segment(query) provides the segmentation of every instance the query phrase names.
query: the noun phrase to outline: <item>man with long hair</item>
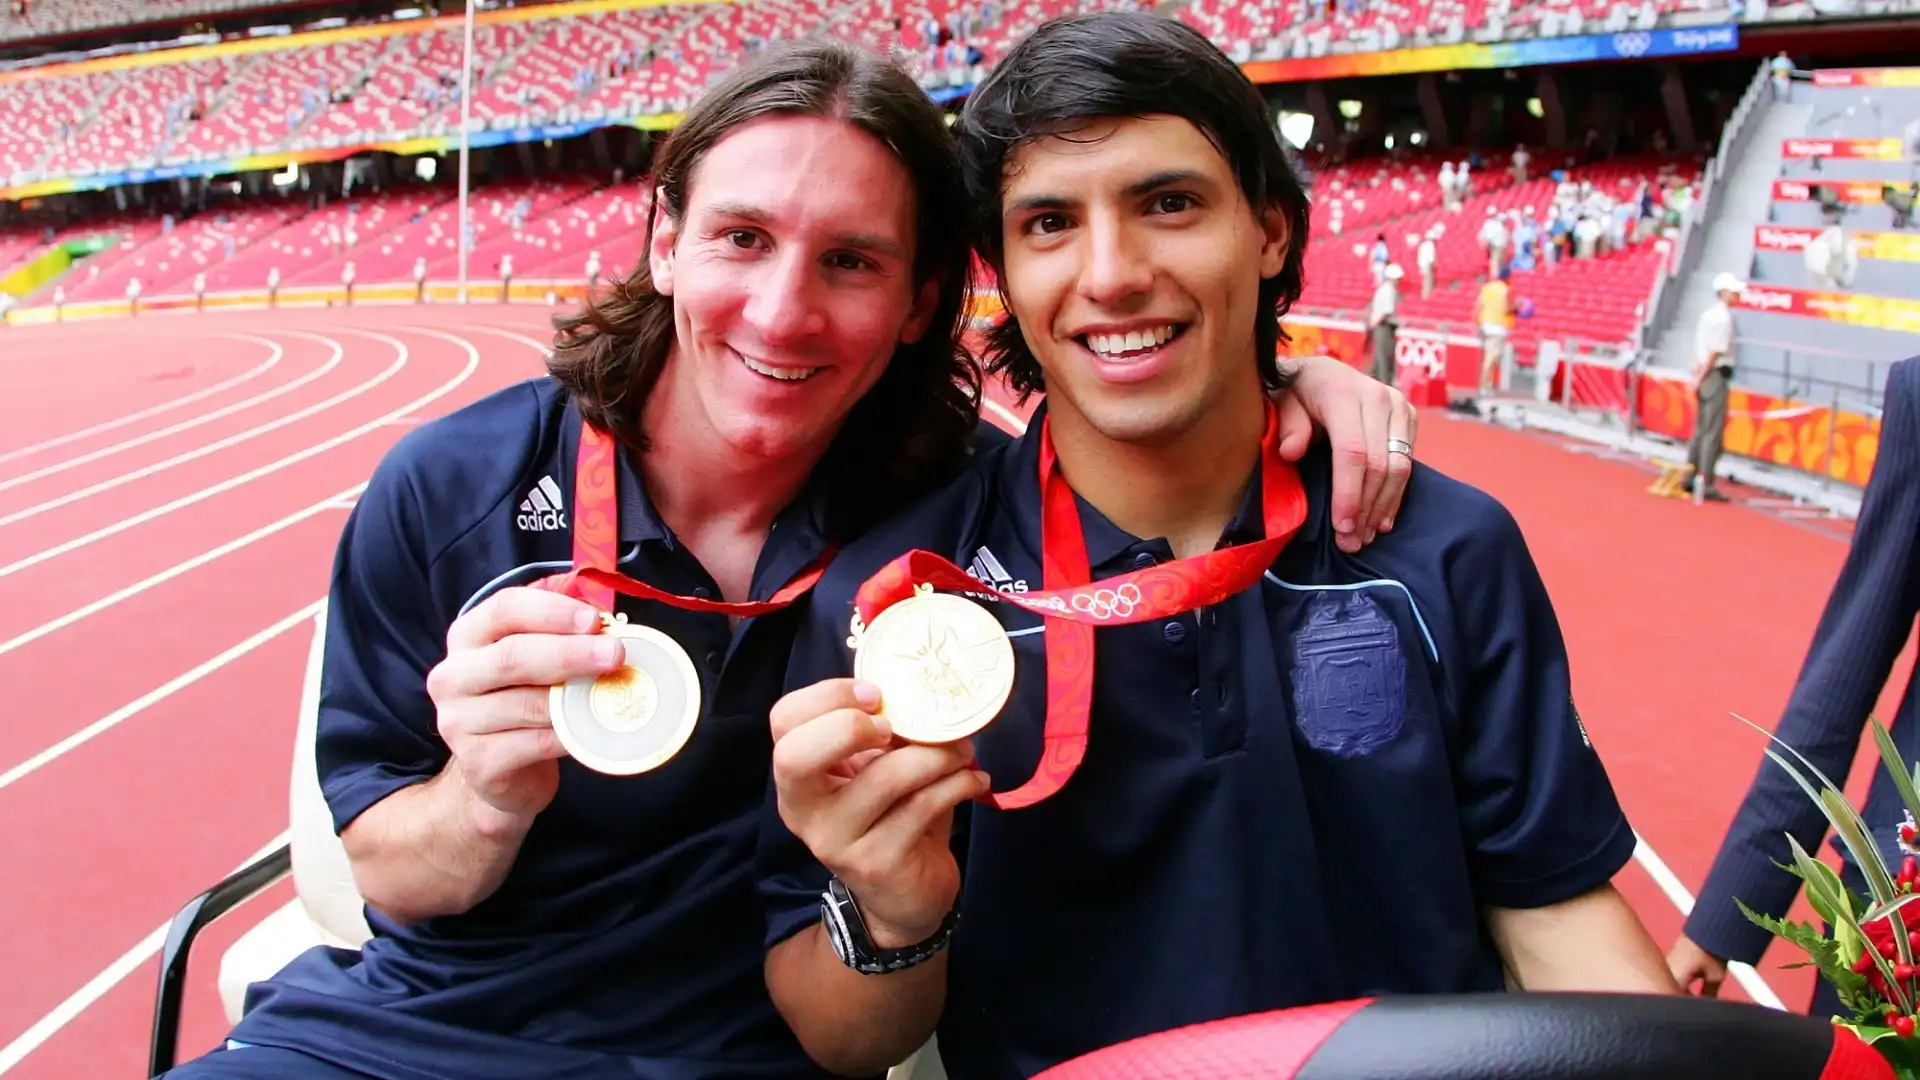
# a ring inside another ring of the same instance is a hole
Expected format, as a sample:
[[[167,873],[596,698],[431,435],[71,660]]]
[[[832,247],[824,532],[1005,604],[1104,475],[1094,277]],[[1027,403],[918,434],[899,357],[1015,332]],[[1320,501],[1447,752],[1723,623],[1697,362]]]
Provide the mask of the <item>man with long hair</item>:
[[[1050,22],[1013,49],[972,95],[956,127],[977,245],[998,276],[1008,315],[992,330],[987,369],[1047,399],[1022,439],[980,454],[956,482],[850,544],[814,589],[785,696],[772,712],[774,793],[760,857],[769,917],[768,981],[774,1001],[816,1061],[851,1076],[899,1062],[937,1030],[944,1069],[956,1080],[1023,1078],[1106,1045],[1201,1021],[1375,994],[1573,989],[1675,993],[1660,953],[1610,880],[1630,860],[1636,841],[1574,706],[1569,663],[1549,599],[1513,517],[1486,493],[1417,467],[1394,529],[1354,556],[1337,546],[1328,511],[1330,459],[1316,451],[1294,465],[1277,452],[1280,316],[1300,292],[1308,203],[1259,93],[1214,45],[1173,18],[1109,11]]]
[[[180,1078],[644,1077],[675,1080],[819,1075],[769,1001],[761,972],[763,927],[750,866],[769,769],[768,710],[781,688],[798,609],[792,605],[837,544],[961,467],[975,434],[980,375],[959,345],[970,260],[953,142],[939,111],[898,68],[834,43],[778,48],[715,86],[659,148],[644,265],[585,310],[561,321],[549,376],[514,386],[414,430],[382,461],[344,531],[330,592],[315,763],[374,935],[359,951],[315,948],[251,991],[247,1013],[223,1048],[175,1071]],[[549,691],[581,684],[683,726],[638,767],[632,731],[556,723]],[[1352,442],[1400,417],[1404,404],[1364,378],[1314,366],[1336,422],[1330,438]],[[1360,459],[1348,473],[1361,541],[1376,522],[1363,500],[1384,489],[1389,514],[1399,495]],[[616,611],[686,666],[645,662],[607,620]]]

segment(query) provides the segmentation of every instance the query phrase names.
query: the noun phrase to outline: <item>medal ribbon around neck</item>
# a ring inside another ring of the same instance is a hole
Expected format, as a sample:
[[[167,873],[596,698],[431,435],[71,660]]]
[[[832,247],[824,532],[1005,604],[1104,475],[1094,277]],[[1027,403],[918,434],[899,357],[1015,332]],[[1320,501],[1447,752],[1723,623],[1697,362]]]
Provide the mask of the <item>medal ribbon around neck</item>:
[[[986,794],[979,801],[1003,810],[1031,806],[1058,792],[1078,767],[1086,751],[1095,669],[1095,628],[1145,622],[1216,604],[1256,583],[1305,522],[1308,501],[1297,470],[1280,457],[1277,407],[1267,402],[1261,461],[1264,539],[1148,567],[1093,582],[1076,497],[1060,471],[1046,420],[1040,433],[1039,474],[1043,508],[1043,590],[1024,593],[993,593],[994,597],[1045,617],[1047,706],[1042,757],[1034,776],[1016,790]],[[982,595],[982,583],[951,562],[926,550],[913,550],[893,560],[862,585],[855,598],[857,616],[868,626],[889,606],[912,596],[920,585]]]
[[[833,558],[835,548],[830,545],[767,601],[729,602],[679,595],[647,584],[620,573],[617,568],[618,531],[617,444],[610,434],[583,420],[575,477],[573,541],[573,569],[538,581],[537,586],[576,597],[611,615],[617,594],[658,601],[682,609],[747,617],[764,615],[784,608],[813,588]]]

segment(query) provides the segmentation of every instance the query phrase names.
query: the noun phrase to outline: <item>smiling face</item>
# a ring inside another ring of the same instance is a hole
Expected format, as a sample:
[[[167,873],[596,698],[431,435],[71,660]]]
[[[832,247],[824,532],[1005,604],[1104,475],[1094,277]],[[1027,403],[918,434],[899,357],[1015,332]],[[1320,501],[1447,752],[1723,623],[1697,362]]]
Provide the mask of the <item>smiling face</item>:
[[[830,443],[848,413],[883,373],[897,345],[914,342],[925,332],[937,299],[936,285],[914,283],[916,197],[908,170],[878,140],[842,120],[779,115],[745,124],[714,144],[690,177],[686,209],[678,220],[662,219],[649,252],[652,280],[674,303],[676,341],[656,392],[673,413],[673,423],[705,429],[704,434],[742,454],[767,459],[819,454]]]
[[[1158,444],[1183,437],[1220,409],[1261,401],[1262,390],[1254,350],[1261,278],[1279,274],[1286,263],[1287,226],[1281,213],[1254,214],[1228,162],[1199,129],[1182,118],[1156,116],[1096,122],[1076,131],[1027,143],[1008,158],[1002,202],[1003,290],[1045,378],[1050,412],[1064,423],[1082,422],[1110,440]]]

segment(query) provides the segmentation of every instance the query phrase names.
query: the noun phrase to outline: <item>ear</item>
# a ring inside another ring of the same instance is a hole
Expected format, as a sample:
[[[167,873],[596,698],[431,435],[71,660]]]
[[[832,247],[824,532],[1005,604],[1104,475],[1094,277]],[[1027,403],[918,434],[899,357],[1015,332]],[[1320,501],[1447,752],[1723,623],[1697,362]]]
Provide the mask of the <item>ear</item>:
[[[678,222],[656,206],[654,212],[654,230],[648,252],[650,277],[655,290],[660,296],[671,296],[673,292],[673,266],[678,227]]]
[[[1260,278],[1269,279],[1280,274],[1286,265],[1291,237],[1291,225],[1287,215],[1280,207],[1274,206],[1265,210],[1259,218],[1262,235],[1262,246],[1260,252]]]
[[[917,343],[927,331],[939,304],[944,283],[940,278],[930,278],[918,288],[913,305],[903,324],[899,339],[901,344],[909,345]]]

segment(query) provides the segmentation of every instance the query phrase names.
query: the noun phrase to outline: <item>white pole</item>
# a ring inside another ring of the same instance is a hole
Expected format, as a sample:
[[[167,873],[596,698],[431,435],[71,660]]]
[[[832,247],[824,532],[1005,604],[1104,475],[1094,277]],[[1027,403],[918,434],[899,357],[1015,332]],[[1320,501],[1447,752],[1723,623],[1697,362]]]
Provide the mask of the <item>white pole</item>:
[[[469,129],[473,83],[474,0],[465,0],[463,57],[460,86],[461,101],[459,135],[458,248],[458,295],[460,304],[466,304],[468,299],[469,231],[470,214],[469,199]]]

